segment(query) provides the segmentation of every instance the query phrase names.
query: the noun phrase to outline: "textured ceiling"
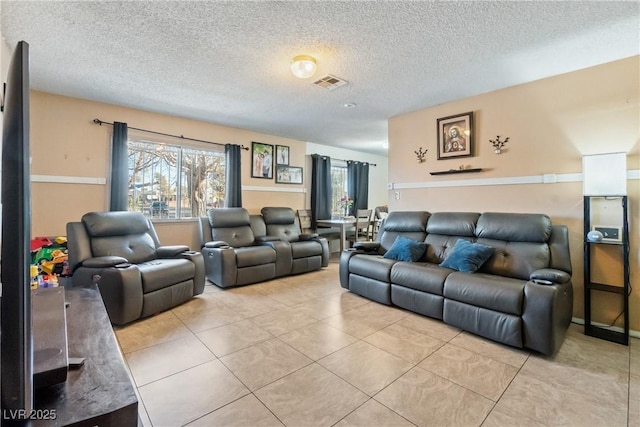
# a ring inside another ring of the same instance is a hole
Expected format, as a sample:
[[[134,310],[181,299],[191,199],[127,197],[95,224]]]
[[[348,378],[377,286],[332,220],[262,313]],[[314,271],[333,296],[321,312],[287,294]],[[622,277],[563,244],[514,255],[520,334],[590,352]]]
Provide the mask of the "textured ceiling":
[[[316,2],[164,1],[124,2],[102,1],[73,2],[59,1],[31,2],[0,2],[2,36],[12,50],[19,39],[28,41],[31,47],[31,84],[38,90],[211,122],[312,142],[383,154],[382,143],[387,140],[387,119],[403,113],[510,86],[635,55],[640,51],[640,2],[436,2],[398,1],[394,2],[328,1]],[[313,79],[299,80],[289,72],[289,59],[298,54],[312,55],[318,60],[316,79],[330,73],[351,82],[346,86],[330,92],[311,85]],[[358,104],[356,108],[344,108],[345,102]]]

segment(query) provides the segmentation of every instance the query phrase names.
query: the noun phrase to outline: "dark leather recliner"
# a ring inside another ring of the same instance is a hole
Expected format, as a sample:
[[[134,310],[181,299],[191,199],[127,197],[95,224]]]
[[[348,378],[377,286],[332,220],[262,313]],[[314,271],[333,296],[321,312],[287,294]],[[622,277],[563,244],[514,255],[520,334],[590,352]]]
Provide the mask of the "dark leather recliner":
[[[206,278],[221,288],[256,283],[287,275],[313,271],[327,266],[330,255],[327,240],[314,234],[302,234],[292,208],[262,208],[262,215],[250,215],[245,208],[216,208],[208,211],[208,217],[200,217],[200,233],[202,252],[205,259]]]
[[[226,287],[242,285],[268,280],[276,277],[276,249],[269,245],[262,244],[256,240],[252,226],[259,226],[260,218],[252,218],[245,208],[216,208],[208,211],[208,217],[200,218],[200,232],[202,252],[205,259],[205,268],[206,278],[220,287]]]
[[[97,283],[112,323],[120,325],[164,311],[182,303],[203,292],[205,283],[203,256],[183,245],[161,246],[152,223],[140,213],[134,212],[116,211],[112,212],[93,212],[85,214],[79,222],[67,223],[67,232],[70,268],[72,273],[72,285],[79,286]]]
[[[561,345],[571,320],[573,304],[572,270],[567,226],[553,225],[550,218],[543,214],[507,213],[437,212],[390,212],[376,242],[359,242],[354,249],[343,251],[340,263],[340,280],[343,287],[353,292],[384,304],[395,305],[414,312],[439,319],[450,325],[514,347],[526,348],[550,355],[556,352]],[[461,239],[495,248],[492,256],[473,273],[458,271],[441,265]],[[400,261],[383,257],[399,236],[427,244],[425,253],[416,261]]]
[[[289,256],[291,260],[291,266],[289,274],[297,274],[311,271],[319,269],[328,265],[330,254],[327,240],[318,236],[316,233],[306,234],[301,233],[301,229],[293,209],[286,207],[264,207],[261,211],[262,216],[266,225],[266,230],[267,236],[274,237],[289,243],[289,254],[283,254],[284,257]]]

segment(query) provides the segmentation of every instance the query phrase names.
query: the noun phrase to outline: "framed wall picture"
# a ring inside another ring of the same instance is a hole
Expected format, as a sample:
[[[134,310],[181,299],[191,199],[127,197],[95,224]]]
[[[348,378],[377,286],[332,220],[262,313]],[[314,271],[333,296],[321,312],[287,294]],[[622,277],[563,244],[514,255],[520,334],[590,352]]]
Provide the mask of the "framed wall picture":
[[[252,142],[252,153],[251,176],[254,178],[273,179],[273,165],[274,145],[256,142]]]
[[[289,154],[290,150],[288,146],[276,145],[276,164],[279,165],[289,165]]]
[[[451,158],[468,157],[473,156],[474,135],[473,126],[473,112],[466,113],[437,119],[438,160]]]
[[[303,184],[303,168],[285,165],[276,165],[276,183],[291,184]]]

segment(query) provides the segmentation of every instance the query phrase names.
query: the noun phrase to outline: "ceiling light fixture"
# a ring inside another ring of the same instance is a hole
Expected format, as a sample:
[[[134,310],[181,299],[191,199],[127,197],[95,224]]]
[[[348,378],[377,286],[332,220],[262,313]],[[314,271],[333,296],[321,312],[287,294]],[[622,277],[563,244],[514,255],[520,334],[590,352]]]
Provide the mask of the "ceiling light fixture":
[[[345,103],[344,106],[346,108],[354,108],[358,105],[354,103]]]
[[[317,67],[315,58],[305,55],[298,55],[293,58],[291,64],[291,70],[294,75],[299,78],[305,79],[311,77],[316,71]]]

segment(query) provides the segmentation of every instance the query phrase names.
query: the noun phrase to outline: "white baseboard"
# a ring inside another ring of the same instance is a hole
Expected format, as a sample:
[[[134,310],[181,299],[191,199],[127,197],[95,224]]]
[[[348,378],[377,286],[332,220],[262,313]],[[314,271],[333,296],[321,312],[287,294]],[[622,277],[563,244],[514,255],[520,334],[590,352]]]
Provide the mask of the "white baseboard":
[[[623,328],[615,326],[611,326],[604,324],[596,322],[592,322],[593,325],[602,328],[610,330],[621,333],[624,332]],[[640,331],[630,330],[629,333],[630,337],[640,338]],[[577,324],[584,325],[584,319],[581,318],[573,317],[571,321]]]

